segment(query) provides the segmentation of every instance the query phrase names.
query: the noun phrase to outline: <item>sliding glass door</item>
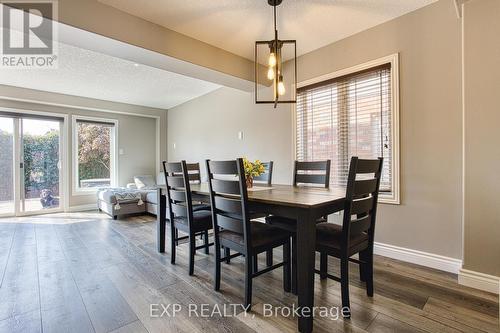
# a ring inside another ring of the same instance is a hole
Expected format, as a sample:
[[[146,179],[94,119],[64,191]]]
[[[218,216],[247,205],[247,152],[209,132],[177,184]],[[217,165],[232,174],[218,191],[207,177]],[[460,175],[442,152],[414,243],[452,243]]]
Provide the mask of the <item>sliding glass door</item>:
[[[30,119],[21,119],[21,173],[21,189],[20,212],[39,212],[45,210],[52,210],[60,208],[61,178],[61,122],[52,120]]]
[[[14,154],[15,148],[14,140],[15,136],[14,132],[15,126],[14,118],[6,118],[0,117],[0,175],[0,216],[14,215],[15,211],[15,197],[14,174]]]
[[[62,136],[63,119],[29,115],[14,115],[8,118],[0,113],[0,149],[2,157],[0,161],[0,167],[2,171],[2,177],[0,177],[0,216],[11,215],[26,215],[57,211],[62,208]]]

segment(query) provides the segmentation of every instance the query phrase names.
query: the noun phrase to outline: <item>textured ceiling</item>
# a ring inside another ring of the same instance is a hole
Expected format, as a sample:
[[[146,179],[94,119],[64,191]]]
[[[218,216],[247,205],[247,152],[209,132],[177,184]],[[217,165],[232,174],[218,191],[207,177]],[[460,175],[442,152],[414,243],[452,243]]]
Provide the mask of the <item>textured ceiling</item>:
[[[250,59],[253,59],[253,44],[255,40],[265,40],[273,38],[272,17],[272,8],[267,4],[267,0],[98,0],[101,2],[160,25]],[[437,0],[284,0],[278,8],[278,30],[282,39],[297,39],[298,55],[306,53],[382,23],[432,3]]]
[[[58,43],[58,69],[0,69],[0,84],[91,98],[137,105],[167,109],[212,91],[221,87],[216,84],[155,68],[143,65],[136,66],[133,62],[72,46]]]

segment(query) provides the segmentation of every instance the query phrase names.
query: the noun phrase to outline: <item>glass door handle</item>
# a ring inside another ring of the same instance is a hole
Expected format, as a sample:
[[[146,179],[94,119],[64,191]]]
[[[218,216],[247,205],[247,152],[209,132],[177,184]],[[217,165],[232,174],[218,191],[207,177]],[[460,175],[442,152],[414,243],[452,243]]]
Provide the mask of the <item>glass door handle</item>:
[[[20,162],[20,168],[23,169],[24,167],[24,163],[22,162]]]

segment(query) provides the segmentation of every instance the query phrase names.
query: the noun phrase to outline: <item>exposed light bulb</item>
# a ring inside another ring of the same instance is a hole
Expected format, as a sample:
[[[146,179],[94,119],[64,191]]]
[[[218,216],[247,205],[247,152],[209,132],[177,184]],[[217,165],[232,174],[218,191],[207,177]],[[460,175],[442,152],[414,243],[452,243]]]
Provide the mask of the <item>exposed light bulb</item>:
[[[275,72],[273,67],[269,67],[267,74],[267,78],[270,80],[274,80],[275,76]]]
[[[278,94],[278,95],[282,95],[281,96],[285,94],[286,92],[286,90],[284,84],[282,80],[282,77],[281,80],[279,80],[277,88]]]
[[[268,63],[270,67],[275,67],[277,62],[276,57],[274,52],[271,52],[269,58]]]

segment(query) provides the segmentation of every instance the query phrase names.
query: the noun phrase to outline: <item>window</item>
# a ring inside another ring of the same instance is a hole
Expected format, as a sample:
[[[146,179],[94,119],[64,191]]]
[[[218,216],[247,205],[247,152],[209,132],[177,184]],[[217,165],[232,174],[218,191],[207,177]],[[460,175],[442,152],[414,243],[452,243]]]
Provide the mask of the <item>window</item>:
[[[77,117],[73,119],[73,129],[74,143],[73,147],[74,163],[74,192],[85,192],[94,191],[98,188],[103,187],[115,186],[116,169],[115,158],[115,143],[116,121],[112,120],[94,119]]]
[[[304,83],[297,90],[296,121],[296,157],[298,161],[332,159],[331,180],[332,185],[346,186],[350,157],[371,158],[384,157],[380,194],[381,202],[399,203],[399,182],[398,121],[397,90],[392,88],[397,86],[397,55],[367,65]]]

